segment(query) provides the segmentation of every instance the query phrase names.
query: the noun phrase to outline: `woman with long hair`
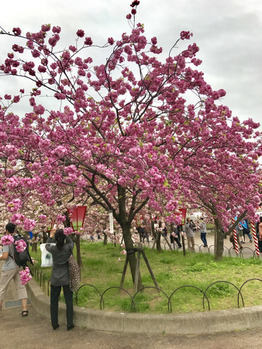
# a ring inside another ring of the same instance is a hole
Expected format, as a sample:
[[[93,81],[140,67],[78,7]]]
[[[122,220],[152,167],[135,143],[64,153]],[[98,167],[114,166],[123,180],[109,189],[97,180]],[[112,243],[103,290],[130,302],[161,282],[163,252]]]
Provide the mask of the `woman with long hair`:
[[[63,229],[53,229],[50,233],[50,237],[48,238],[46,246],[46,250],[52,254],[53,260],[53,266],[51,278],[51,288],[50,305],[51,321],[53,329],[55,330],[59,327],[58,318],[58,303],[61,290],[62,286],[66,305],[67,330],[71,330],[74,326],[73,321],[73,293],[69,286],[69,276],[68,259],[72,253],[74,244],[70,237],[65,235]],[[50,243],[55,242],[55,245]]]

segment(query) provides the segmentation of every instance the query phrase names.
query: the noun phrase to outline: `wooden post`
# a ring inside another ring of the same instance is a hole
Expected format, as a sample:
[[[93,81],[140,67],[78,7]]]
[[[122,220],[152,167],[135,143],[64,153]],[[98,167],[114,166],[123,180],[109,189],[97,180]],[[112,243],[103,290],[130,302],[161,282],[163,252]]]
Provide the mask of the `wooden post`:
[[[156,280],[152,270],[150,266],[149,262],[141,246],[141,244],[139,244],[139,248],[134,249],[134,253],[138,252],[137,257],[137,261],[135,274],[134,287],[135,292],[139,291],[138,290],[138,284],[140,272],[140,268],[141,252],[143,257],[149,272],[154,283],[157,289],[159,286]],[[124,282],[125,277],[128,263],[129,262],[128,253],[127,253],[123,271],[120,284],[120,287],[123,288]]]
[[[128,262],[128,255],[126,255],[126,258],[123,271],[120,284],[120,287],[123,287],[125,276],[127,268]]]
[[[156,287],[159,288],[159,286],[156,280],[152,270],[150,266],[147,258],[144,251],[142,250],[141,252],[143,256],[145,262],[150,273],[152,280],[153,280]]]
[[[169,242],[166,236],[164,234],[163,236],[165,239],[170,249],[171,251],[172,249],[171,244]]]
[[[138,252],[137,257],[137,261],[135,275],[135,292],[139,291],[138,290],[138,282],[140,267],[140,257],[141,249],[139,249]]]
[[[185,239],[183,233],[181,234],[182,238],[182,242],[183,250],[183,254],[185,257],[186,253],[185,244]]]
[[[76,242],[77,258],[77,262],[80,268],[82,267],[81,251],[80,250],[80,238],[79,234],[76,234]]]

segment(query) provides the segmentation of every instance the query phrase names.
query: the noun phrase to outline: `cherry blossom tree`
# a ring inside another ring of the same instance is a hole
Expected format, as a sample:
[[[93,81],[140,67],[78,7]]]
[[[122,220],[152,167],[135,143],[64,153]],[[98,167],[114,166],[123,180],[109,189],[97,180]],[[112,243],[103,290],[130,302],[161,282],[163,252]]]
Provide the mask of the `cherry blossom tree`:
[[[195,199],[191,203],[191,207],[200,207],[206,211],[206,213],[214,219],[215,227],[215,257],[217,260],[222,259],[224,238],[231,232],[233,228],[232,219],[237,216],[243,218],[247,215],[251,220],[256,219],[256,211],[261,201],[261,174],[258,159],[261,154],[261,135],[257,132],[257,140],[249,138],[250,130],[259,126],[251,120],[244,121],[242,125],[236,116],[230,126],[225,121],[218,125],[224,136],[219,139],[219,144],[215,144],[208,152],[202,150],[198,151],[198,164],[190,160],[187,164],[191,170],[179,173],[190,185],[190,191],[194,193]]]
[[[134,22],[139,1],[133,1],[127,18],[131,27],[130,33],[125,33],[117,40],[109,37],[106,44],[102,46],[95,45],[90,37],[81,29],[77,30],[75,43],[65,48],[59,46],[62,30],[59,26],[43,25],[38,32],[24,34],[20,28],[14,27],[11,33],[1,28],[1,35],[15,41],[5,60],[0,65],[0,75],[23,79],[32,85],[26,112],[22,115],[14,111],[27,97],[24,87],[17,93],[3,96],[0,112],[1,128],[0,134],[1,180],[2,194],[7,194],[7,186],[13,191],[19,184],[36,191],[46,205],[51,207],[58,201],[62,191],[72,190],[76,198],[86,195],[92,200],[92,204],[101,206],[107,212],[111,212],[121,228],[126,249],[132,252],[133,246],[131,231],[133,219],[147,205],[157,212],[162,211],[164,198],[167,222],[177,220],[177,210],[185,204],[196,201],[197,193],[192,186],[208,181],[209,185],[203,186],[207,201],[214,199],[215,217],[228,220],[224,205],[214,194],[214,183],[220,182],[219,190],[224,192],[222,176],[232,179],[241,166],[249,166],[252,176],[251,186],[258,184],[258,178],[255,173],[258,157],[262,154],[256,140],[261,136],[255,129],[259,126],[250,119],[242,123],[235,117],[227,107],[220,104],[220,100],[225,94],[224,90],[214,91],[204,79],[204,74],[196,68],[202,63],[196,56],[199,49],[195,42],[183,48],[184,42],[193,36],[184,30],[166,57],[162,59],[162,48],[158,45],[156,36],[148,40],[144,34],[144,25]],[[90,47],[110,51],[103,64],[96,64],[89,54]],[[131,254],[129,259],[133,281],[135,277],[136,261],[135,254]],[[255,209],[255,201],[250,200],[246,208],[253,214]],[[183,49],[176,53],[180,44]],[[46,93],[50,97],[43,100]],[[242,190],[248,190],[246,185]]]

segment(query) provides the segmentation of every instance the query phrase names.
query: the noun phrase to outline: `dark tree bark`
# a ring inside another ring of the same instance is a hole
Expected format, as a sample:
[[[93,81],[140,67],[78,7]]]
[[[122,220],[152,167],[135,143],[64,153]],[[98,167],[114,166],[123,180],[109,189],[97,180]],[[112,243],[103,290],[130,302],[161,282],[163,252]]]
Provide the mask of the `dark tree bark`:
[[[137,258],[135,253],[131,253],[134,251],[134,246],[133,241],[131,237],[131,224],[135,214],[134,206],[132,208],[132,204],[128,215],[127,216],[126,203],[126,188],[118,186],[118,204],[119,212],[117,215],[113,210],[113,215],[117,220],[122,230],[126,251],[127,251],[129,264],[132,277],[133,284],[135,283],[135,279],[137,263]],[[141,275],[139,271],[138,280],[138,290],[142,288],[142,284]]]
[[[222,260],[224,247],[224,238],[225,238],[221,223],[220,222],[219,220],[215,218],[214,221],[215,227],[215,231],[214,246],[215,246],[214,250],[215,258],[216,261]]]
[[[246,215],[246,211],[239,215],[236,221],[229,228],[227,232],[224,232],[222,226],[221,222],[216,218],[214,218],[215,230],[215,239],[214,243],[215,247],[214,252],[216,262],[217,261],[222,260],[224,247],[224,241],[225,237],[232,233],[234,229],[242,219],[244,219]],[[215,213],[215,212],[216,211],[212,212]]]
[[[107,245],[108,240],[108,236],[107,235],[103,230],[102,234],[103,232],[103,238],[104,236],[103,243],[105,245]]]

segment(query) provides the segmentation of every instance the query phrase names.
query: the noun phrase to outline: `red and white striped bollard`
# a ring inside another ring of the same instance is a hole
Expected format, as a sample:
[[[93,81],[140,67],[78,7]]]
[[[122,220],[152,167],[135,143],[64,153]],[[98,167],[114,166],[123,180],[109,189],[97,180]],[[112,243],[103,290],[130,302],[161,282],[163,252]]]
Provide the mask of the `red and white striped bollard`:
[[[234,228],[233,233],[234,245],[236,254],[238,255],[239,253],[239,248],[237,236],[237,232],[236,228]],[[233,225],[235,222],[235,221],[233,218],[232,221]]]
[[[255,247],[257,257],[258,255],[259,257],[260,253],[258,245],[258,241],[256,233],[255,225],[253,221],[249,222],[251,223],[251,227],[253,239]]]

